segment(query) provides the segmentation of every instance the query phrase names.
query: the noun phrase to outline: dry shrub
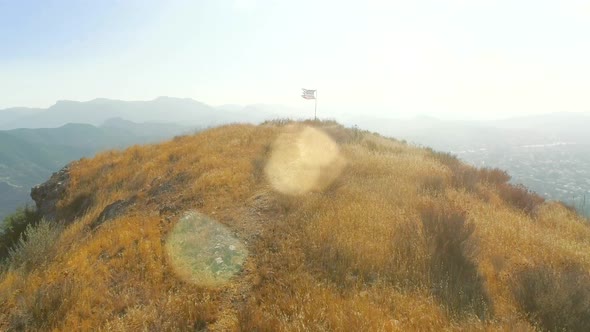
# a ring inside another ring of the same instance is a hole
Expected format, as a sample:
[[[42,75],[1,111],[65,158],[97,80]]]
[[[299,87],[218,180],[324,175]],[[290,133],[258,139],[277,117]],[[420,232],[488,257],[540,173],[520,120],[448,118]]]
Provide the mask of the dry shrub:
[[[367,132],[359,129],[355,127],[351,129],[348,129],[340,125],[333,125],[327,126],[319,127],[337,143],[340,144],[351,144],[356,143],[361,141],[361,140]]]
[[[495,168],[480,168],[479,171],[479,176],[480,180],[481,180],[494,185],[500,185],[508,182],[511,178],[506,171]]]
[[[253,169],[252,173],[254,178],[256,182],[260,182],[264,179],[265,175],[264,169],[272,149],[272,144],[266,144],[263,149],[262,153],[254,159],[252,161],[252,169]]]
[[[392,251],[390,265],[390,270],[388,274],[389,281],[401,288],[411,290],[424,287],[428,284],[428,274],[430,261],[427,243],[421,232],[419,224],[412,221],[408,221],[398,226],[394,233]]]
[[[556,203],[570,213],[577,214],[578,212],[575,206],[572,205],[561,201],[560,201]]]
[[[50,330],[62,324],[65,317],[72,306],[80,290],[76,283],[71,280],[65,279],[52,282],[48,282],[42,285],[33,292],[21,297],[21,299],[16,307],[7,315],[9,326],[9,330],[17,331]]]
[[[462,164],[453,171],[454,173],[453,182],[456,188],[463,188],[470,192],[477,192],[477,185],[480,181],[479,172],[476,168]]]
[[[238,331],[243,332],[273,332],[280,331],[280,323],[278,319],[269,315],[268,313],[258,309],[250,305],[246,305],[238,313],[238,323],[239,321]]]
[[[427,149],[431,157],[448,167],[452,175],[453,185],[458,188],[463,188],[471,192],[476,192],[478,182],[483,182],[495,185],[501,185],[506,183],[510,180],[510,176],[505,171],[495,168],[483,168],[479,169],[462,163],[457,157],[449,153],[438,152],[431,149]]]
[[[438,176],[426,176],[423,180],[419,187],[419,191],[425,194],[434,196],[438,196],[443,194],[445,190],[446,185],[444,177]]]
[[[430,156],[444,165],[448,166],[451,170],[452,170],[462,163],[460,161],[454,154],[448,153],[436,151],[430,148],[426,148],[426,150]]]
[[[587,270],[575,265],[559,270],[555,270],[545,264],[523,270],[517,276],[516,283],[513,287],[513,293],[521,309],[526,312],[530,319],[545,330],[554,331],[588,331],[590,327],[590,276]]]
[[[276,118],[278,119],[268,120],[264,121],[261,125],[266,126],[277,126],[279,127],[284,126],[290,124],[294,122],[292,119],[286,118]]]
[[[533,215],[533,214],[538,206],[544,203],[545,199],[531,191],[522,185],[513,185],[505,183],[499,186],[498,189],[500,196],[504,201],[517,209],[521,210],[529,215]]]
[[[439,209],[431,205],[422,208],[422,222],[424,235],[429,247],[431,256],[430,263],[430,278],[433,293],[447,309],[451,315],[457,317],[471,312],[484,320],[491,312],[491,301],[484,286],[484,278],[479,274],[474,258],[477,247],[472,237],[475,228],[474,224],[467,224],[464,213],[454,210]]]
[[[463,188],[470,192],[476,191],[480,176],[479,172],[476,168],[464,164],[455,156],[449,153],[438,152],[431,149],[427,149],[431,157],[448,167],[452,175],[451,181],[454,187],[459,188]]]

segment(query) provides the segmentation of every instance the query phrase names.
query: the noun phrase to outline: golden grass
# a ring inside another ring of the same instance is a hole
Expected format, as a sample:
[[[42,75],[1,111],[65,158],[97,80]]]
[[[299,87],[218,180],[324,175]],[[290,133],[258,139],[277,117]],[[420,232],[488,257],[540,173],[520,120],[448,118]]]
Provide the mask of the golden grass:
[[[590,271],[590,227],[581,218],[559,204],[535,202],[529,212],[515,207],[502,192],[505,179],[497,171],[476,171],[442,155],[356,129],[345,129],[333,122],[304,122],[329,135],[336,143],[345,166],[337,177],[306,193],[292,196],[275,191],[264,175],[264,167],[272,154],[275,140],[288,128],[287,120],[258,126],[234,125],[211,129],[196,135],[179,137],[159,145],[135,146],[121,152],[109,151],[73,164],[68,195],[59,203],[60,215],[69,222],[55,243],[56,252],[39,267],[28,270],[9,265],[0,277],[0,330],[132,330],[297,331],[530,330],[543,323],[522,302],[521,282],[529,269],[542,265],[554,279],[572,265],[579,271]],[[243,271],[222,287],[196,286],[177,276],[165,245],[166,238],[184,211],[196,210],[223,223],[241,239],[249,252]],[[449,276],[436,275],[442,273],[470,278],[465,284],[481,282],[481,290],[489,299],[489,314],[483,315],[469,308],[456,308],[455,293],[441,297],[436,285]],[[454,236],[428,229],[423,215],[430,207],[445,214],[464,216],[464,226],[474,230],[463,239],[456,239],[454,247],[435,245],[434,238]],[[89,227],[108,204],[134,198],[136,203],[126,212],[93,230]],[[85,211],[75,211],[83,199],[91,203]],[[433,259],[451,264],[437,270]],[[466,266],[476,269],[470,273],[460,270]],[[540,311],[550,318],[554,311]],[[526,202],[526,195],[517,198]]]

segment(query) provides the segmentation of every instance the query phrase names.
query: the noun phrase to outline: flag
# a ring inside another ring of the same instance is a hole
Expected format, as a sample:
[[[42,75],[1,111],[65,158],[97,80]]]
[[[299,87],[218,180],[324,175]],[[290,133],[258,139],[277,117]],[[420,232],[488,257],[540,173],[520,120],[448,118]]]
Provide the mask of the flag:
[[[305,99],[316,99],[316,95],[315,97],[316,90],[310,90],[302,88],[302,97]]]

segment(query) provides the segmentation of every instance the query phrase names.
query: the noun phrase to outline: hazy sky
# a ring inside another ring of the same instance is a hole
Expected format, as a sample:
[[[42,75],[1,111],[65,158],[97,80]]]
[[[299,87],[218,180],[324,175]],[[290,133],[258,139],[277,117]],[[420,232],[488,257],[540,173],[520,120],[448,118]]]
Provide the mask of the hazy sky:
[[[562,111],[590,111],[590,1],[467,0],[399,1],[215,0],[203,1],[106,1],[0,0],[0,108],[15,106],[49,106],[59,99],[86,100],[102,97],[129,100],[147,100],[163,95],[192,98],[212,105],[266,103],[313,109],[313,102],[300,98],[300,88],[318,89],[318,111],[322,114],[370,114],[386,117],[425,114],[441,117],[485,118]]]

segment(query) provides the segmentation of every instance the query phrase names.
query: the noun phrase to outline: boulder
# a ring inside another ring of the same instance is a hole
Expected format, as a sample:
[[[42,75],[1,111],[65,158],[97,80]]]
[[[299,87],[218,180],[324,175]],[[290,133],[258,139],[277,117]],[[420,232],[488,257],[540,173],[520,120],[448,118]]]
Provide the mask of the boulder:
[[[89,225],[91,229],[95,229],[99,226],[105,222],[109,220],[114,219],[122,215],[127,211],[129,207],[133,206],[136,200],[135,196],[131,198],[126,200],[118,200],[108,205],[104,209],[97,218]]]
[[[57,203],[64,197],[68,187],[70,179],[70,175],[69,173],[71,164],[69,164],[57,172],[53,173],[49,180],[32,188],[30,194],[31,198],[35,201],[37,209],[41,216],[47,220],[55,220],[57,213]]]

